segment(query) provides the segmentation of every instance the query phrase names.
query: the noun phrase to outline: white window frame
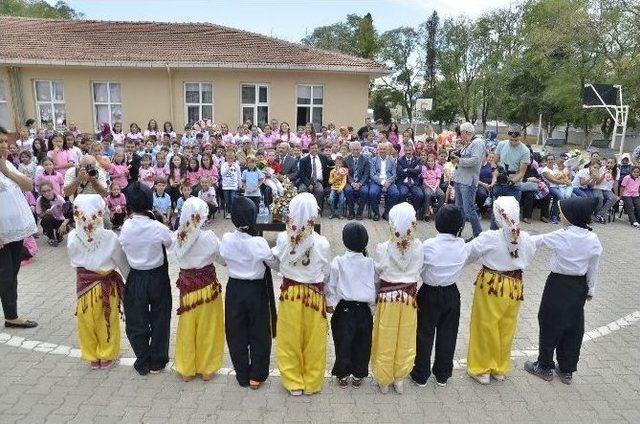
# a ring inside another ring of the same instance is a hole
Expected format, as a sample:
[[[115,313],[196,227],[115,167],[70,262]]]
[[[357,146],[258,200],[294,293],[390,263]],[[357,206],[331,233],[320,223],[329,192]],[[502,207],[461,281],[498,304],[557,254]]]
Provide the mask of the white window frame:
[[[59,127],[55,121],[55,105],[63,105],[65,110],[65,122],[67,118],[64,89],[64,82],[61,80],[54,80],[37,79],[33,81],[33,91],[35,99],[37,123],[38,127],[42,126],[41,112],[40,109],[41,105],[49,105],[51,108],[52,118],[52,122],[55,128]],[[37,89],[37,83],[47,83],[49,87],[50,100],[44,101],[38,100]],[[55,99],[55,95],[53,87],[53,83],[59,83],[62,87],[62,100]]]
[[[211,81],[184,81],[183,84],[183,93],[184,115],[184,119],[185,125],[189,123],[188,114],[188,106],[199,106],[199,118],[202,119],[202,106],[211,106],[212,113],[211,120],[214,123],[215,114],[214,83]],[[186,92],[186,84],[198,84],[199,95],[199,99],[198,103],[187,103]],[[202,103],[202,84],[207,84],[211,85],[211,103]]]
[[[0,107],[4,106],[6,109],[7,115],[7,119],[9,119],[9,106],[7,98],[7,88],[3,79],[0,79],[0,92],[2,92],[4,97],[0,97]],[[5,127],[8,131],[10,125],[9,121],[5,122],[0,122],[0,126],[1,126]]]
[[[240,110],[239,121],[244,124],[243,116],[243,112],[245,107],[252,107],[254,115],[254,121],[257,121],[258,113],[258,107],[267,107],[267,118],[265,123],[269,125],[270,113],[270,94],[271,96],[270,84],[266,83],[242,82],[240,85]],[[255,103],[243,103],[242,98],[242,92],[243,86],[250,86],[252,85],[254,86],[255,94]],[[259,89],[263,87],[267,89],[267,102],[259,102]],[[253,122],[254,125],[258,125],[258,122]]]
[[[97,120],[97,111],[96,106],[100,105],[104,105],[108,106],[109,125],[113,129],[112,114],[112,107],[115,105],[119,105],[122,112],[122,116],[120,121],[115,121],[121,123],[123,130],[124,128],[124,110],[122,98],[122,83],[119,81],[91,81],[90,92],[91,97],[92,101],[92,113],[94,125],[94,129],[97,131],[100,129]],[[107,95],[108,97],[107,102],[96,102],[95,97],[95,84],[107,84]],[[116,84],[120,85],[120,102],[111,102],[111,94],[110,85],[112,84]]]
[[[298,124],[297,122],[298,110],[299,107],[310,107],[310,122],[313,122],[313,109],[318,108],[322,109],[322,121],[319,125],[320,128],[325,120],[325,113],[324,111],[326,95],[326,88],[324,84],[300,83],[295,85],[295,101],[296,105],[295,110],[295,121],[296,123],[295,130],[297,130]],[[298,104],[298,87],[311,87],[311,95],[310,104]],[[314,97],[313,95],[315,87],[322,87],[323,96],[322,99],[323,101],[321,105],[317,105],[313,104]]]

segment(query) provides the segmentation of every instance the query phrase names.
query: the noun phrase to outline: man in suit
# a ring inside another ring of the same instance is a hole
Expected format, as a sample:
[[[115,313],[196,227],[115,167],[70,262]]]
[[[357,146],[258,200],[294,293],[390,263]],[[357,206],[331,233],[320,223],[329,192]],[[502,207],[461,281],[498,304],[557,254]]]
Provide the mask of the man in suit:
[[[134,140],[128,139],[128,137],[125,141],[125,161],[129,167],[129,175],[128,182],[131,183],[137,181],[140,167],[141,158],[136,152],[135,144]]]
[[[397,182],[400,195],[400,201],[407,201],[411,200],[412,204],[417,213],[422,208],[424,200],[424,193],[421,187],[421,164],[419,159],[414,156],[414,147],[412,143],[404,143],[404,156],[398,159],[397,164]]]
[[[348,177],[347,184],[344,189],[348,211],[348,219],[356,218],[361,221],[365,204],[368,198],[368,188],[370,176],[369,160],[361,154],[362,148],[360,142],[350,142],[350,148],[351,154],[346,158],[345,163],[348,169]],[[356,214],[354,205],[357,198],[358,204],[358,209]]]
[[[380,219],[379,206],[382,193],[385,193],[386,197],[385,204],[385,211],[383,214],[383,219],[388,219],[388,214],[390,210],[398,201],[400,195],[397,187],[395,183],[396,175],[396,167],[395,160],[388,154],[389,149],[393,149],[392,144],[388,143],[381,143],[378,147],[378,154],[371,159],[370,164],[369,202],[373,215],[373,220],[376,221]]]
[[[318,206],[322,209],[323,205],[325,187],[329,187],[328,183],[329,171],[329,165],[326,157],[319,154],[319,148],[317,143],[311,143],[309,146],[309,154],[301,158],[299,162],[298,187],[298,192],[309,192],[313,194],[318,202]]]
[[[281,166],[281,171],[278,177],[282,180],[283,177],[288,177],[290,181],[295,185],[297,181],[298,165],[298,160],[291,155],[289,151],[290,147],[288,143],[284,142],[280,142],[276,147],[277,151],[277,159]]]

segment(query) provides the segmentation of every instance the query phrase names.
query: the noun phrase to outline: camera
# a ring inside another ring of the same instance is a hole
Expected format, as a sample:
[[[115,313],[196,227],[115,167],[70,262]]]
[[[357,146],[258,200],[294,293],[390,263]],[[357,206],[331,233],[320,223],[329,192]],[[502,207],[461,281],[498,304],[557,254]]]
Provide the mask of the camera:
[[[87,165],[86,165],[85,169],[87,173],[90,177],[97,177],[98,175],[98,171],[93,165],[89,164]]]
[[[513,185],[514,183],[513,181],[509,179],[509,175],[514,175],[518,172],[509,170],[509,167],[506,163],[504,166],[500,165],[497,169],[498,173],[497,179],[496,180],[497,184],[504,185]]]

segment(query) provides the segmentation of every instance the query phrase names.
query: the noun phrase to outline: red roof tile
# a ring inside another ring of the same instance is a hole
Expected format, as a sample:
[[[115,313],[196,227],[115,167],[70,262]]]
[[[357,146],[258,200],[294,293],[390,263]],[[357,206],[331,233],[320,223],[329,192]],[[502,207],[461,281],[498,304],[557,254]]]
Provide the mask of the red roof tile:
[[[331,51],[322,50],[245,31],[207,23],[124,22],[81,20],[55,20],[30,18],[0,17],[0,64],[36,64],[96,66],[151,67],[195,67],[218,68],[310,70],[367,73],[377,75],[387,73],[388,67],[374,61]]]

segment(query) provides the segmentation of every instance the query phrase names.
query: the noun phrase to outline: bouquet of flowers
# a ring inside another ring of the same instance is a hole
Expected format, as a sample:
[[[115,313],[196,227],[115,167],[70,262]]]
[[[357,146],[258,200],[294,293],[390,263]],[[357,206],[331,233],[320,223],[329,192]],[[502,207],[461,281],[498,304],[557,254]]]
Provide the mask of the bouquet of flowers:
[[[565,161],[565,166],[571,169],[574,169],[579,167],[584,164],[584,159],[582,155],[582,153],[579,149],[575,149],[569,152],[568,153],[568,157],[570,158]]]
[[[270,206],[270,211],[274,221],[283,221],[286,216],[288,212],[289,205],[291,201],[297,194],[297,189],[293,183],[289,179],[285,177],[282,181],[283,194],[274,198],[273,202]]]

